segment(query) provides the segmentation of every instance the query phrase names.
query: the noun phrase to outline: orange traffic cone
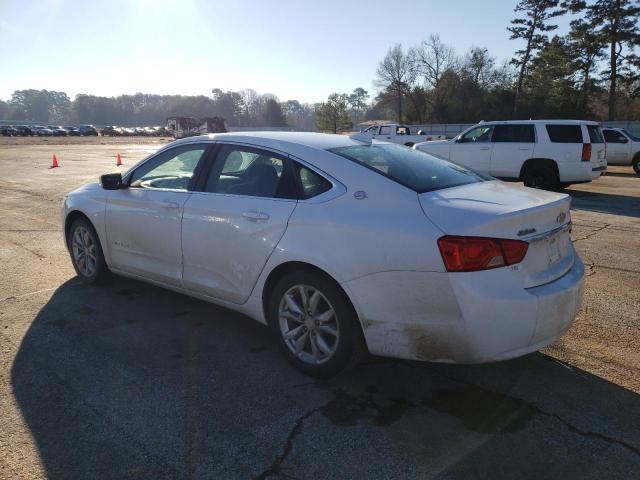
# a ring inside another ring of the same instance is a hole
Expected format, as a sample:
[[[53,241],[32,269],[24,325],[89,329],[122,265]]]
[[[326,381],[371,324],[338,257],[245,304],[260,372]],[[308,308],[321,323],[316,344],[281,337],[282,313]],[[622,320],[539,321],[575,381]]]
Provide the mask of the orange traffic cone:
[[[122,164],[122,162],[121,157],[119,153],[117,153],[116,162],[116,166],[121,166]]]
[[[50,168],[55,168],[59,167],[58,161],[56,156],[57,155],[53,154],[52,159],[52,164]]]

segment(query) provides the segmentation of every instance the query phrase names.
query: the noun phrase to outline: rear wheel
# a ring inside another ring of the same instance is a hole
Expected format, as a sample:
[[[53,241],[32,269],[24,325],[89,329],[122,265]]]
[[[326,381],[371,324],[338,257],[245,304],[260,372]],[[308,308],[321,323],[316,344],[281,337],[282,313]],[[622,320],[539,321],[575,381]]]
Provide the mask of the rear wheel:
[[[73,265],[80,279],[87,284],[99,283],[107,279],[109,275],[109,271],[104,258],[103,253],[98,236],[90,222],[83,218],[79,218],[73,222],[69,231],[68,242],[69,249]]]
[[[560,188],[565,189],[571,186],[573,184],[565,182],[562,182],[559,184]]]
[[[332,280],[322,275],[310,272],[294,272],[283,277],[275,287],[269,301],[268,309],[270,326],[279,343],[284,354],[293,365],[306,374],[317,377],[329,377],[341,371],[348,365],[354,354],[359,333],[356,315],[348,298]]]
[[[557,172],[551,165],[543,163],[544,164],[533,164],[527,167],[523,176],[524,185],[528,187],[549,190],[556,190],[559,185],[559,180]]]
[[[637,175],[640,175],[640,154],[635,154],[637,155],[633,158],[632,165],[634,170]]]

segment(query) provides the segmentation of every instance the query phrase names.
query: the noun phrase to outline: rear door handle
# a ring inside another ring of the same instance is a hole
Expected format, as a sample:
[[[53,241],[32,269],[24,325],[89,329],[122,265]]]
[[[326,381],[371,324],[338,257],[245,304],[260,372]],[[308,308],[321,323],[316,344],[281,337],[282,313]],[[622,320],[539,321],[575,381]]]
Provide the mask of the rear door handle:
[[[161,202],[161,206],[165,208],[172,209],[177,209],[180,207],[179,203],[172,201],[165,200]]]
[[[531,149],[528,147],[520,147],[519,150],[524,151],[528,151]]]
[[[480,150],[487,151],[485,150],[490,150],[490,147],[481,147]]]
[[[242,216],[250,220],[258,221],[263,220],[267,220],[270,218],[269,214],[263,212],[253,211],[247,211],[242,213]]]

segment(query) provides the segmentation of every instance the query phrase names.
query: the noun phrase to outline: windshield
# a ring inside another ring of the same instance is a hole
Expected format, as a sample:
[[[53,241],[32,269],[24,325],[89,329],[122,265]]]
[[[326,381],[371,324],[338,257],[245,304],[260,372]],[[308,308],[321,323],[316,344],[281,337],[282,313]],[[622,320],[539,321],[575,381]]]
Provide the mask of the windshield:
[[[328,150],[333,153],[356,162],[385,176],[419,193],[489,180],[491,177],[485,176],[461,166],[417,150],[394,144],[374,144],[369,145],[341,147]]]
[[[638,137],[632,134],[627,130],[625,129],[621,129],[622,132],[633,141],[640,141],[640,137]]]

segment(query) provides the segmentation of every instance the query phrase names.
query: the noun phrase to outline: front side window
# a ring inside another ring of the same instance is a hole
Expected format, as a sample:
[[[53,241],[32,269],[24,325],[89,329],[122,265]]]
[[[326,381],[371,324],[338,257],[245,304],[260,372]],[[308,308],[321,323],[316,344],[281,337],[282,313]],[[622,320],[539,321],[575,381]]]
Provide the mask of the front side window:
[[[287,159],[270,152],[248,147],[226,145],[221,148],[218,154],[208,178],[204,190],[205,192],[272,198],[295,198],[295,179],[290,170]]]
[[[628,139],[624,135],[617,131],[613,130],[604,130],[603,133],[606,143],[616,143],[623,144],[628,143]]]
[[[551,142],[556,143],[583,143],[583,139],[581,127],[580,125],[548,124],[546,128],[548,134]]]
[[[460,140],[462,143],[473,142],[487,142],[491,141],[491,135],[493,130],[493,126],[479,126],[474,128],[462,135]]]
[[[208,146],[201,144],[197,145],[188,145],[170,149],[157,155],[157,156],[146,162],[133,172],[129,185],[134,188],[165,189],[187,191],[196,168]]]
[[[390,133],[390,127],[388,126],[383,126],[381,127],[380,128],[380,135],[389,135]]]
[[[363,131],[366,133],[369,133],[373,135],[377,134],[378,126],[372,126]]]
[[[487,177],[461,166],[417,150],[394,144],[370,144],[372,145],[353,146],[328,149],[333,153],[353,161],[367,168],[375,171],[419,193],[484,181],[492,177]]]
[[[522,143],[531,143],[535,142],[534,126],[532,125],[506,124],[508,125],[496,125],[492,137],[492,142],[503,143],[509,142]]]

